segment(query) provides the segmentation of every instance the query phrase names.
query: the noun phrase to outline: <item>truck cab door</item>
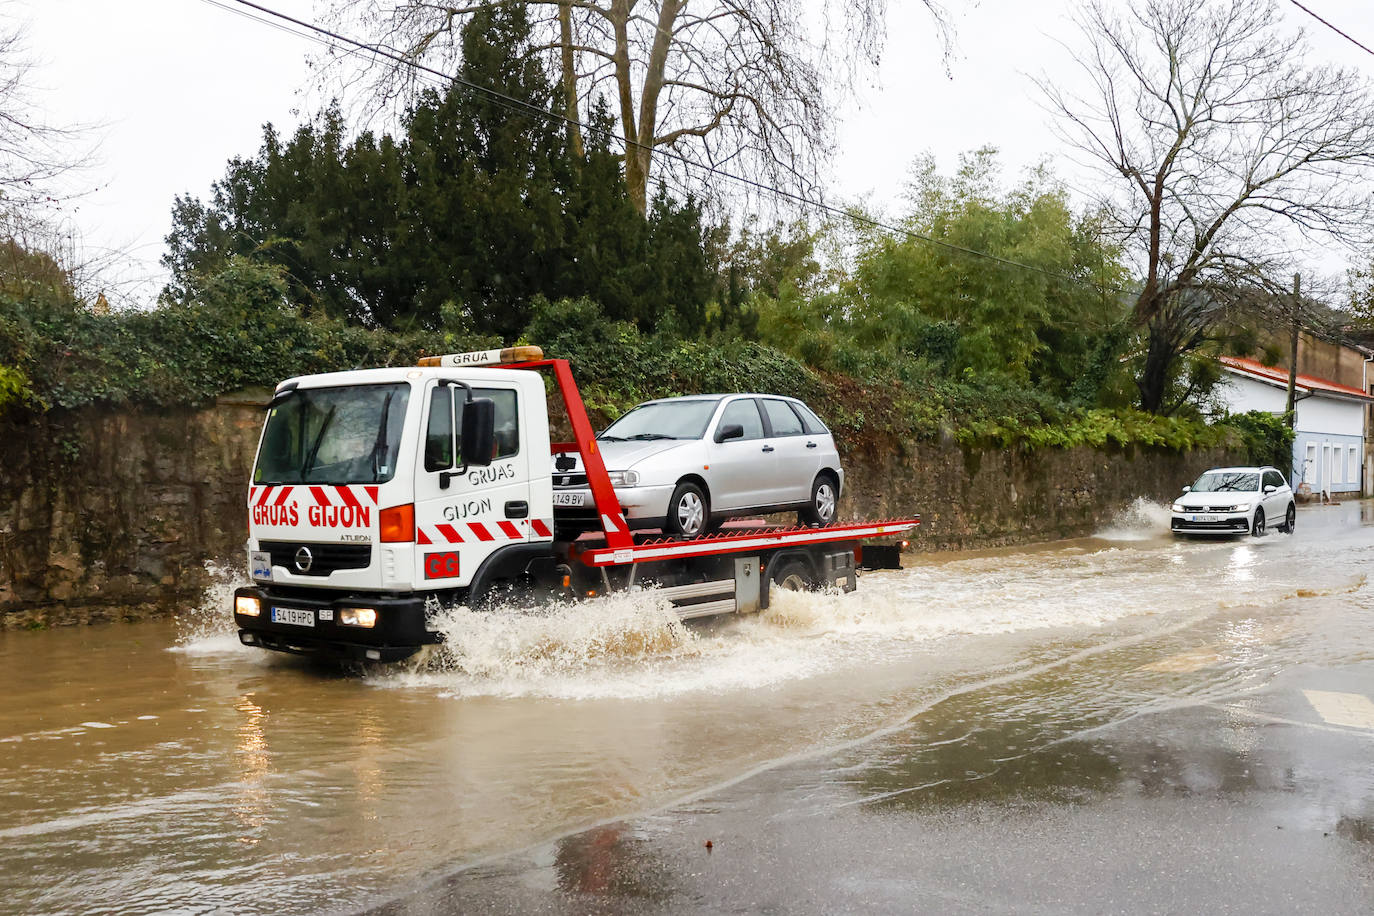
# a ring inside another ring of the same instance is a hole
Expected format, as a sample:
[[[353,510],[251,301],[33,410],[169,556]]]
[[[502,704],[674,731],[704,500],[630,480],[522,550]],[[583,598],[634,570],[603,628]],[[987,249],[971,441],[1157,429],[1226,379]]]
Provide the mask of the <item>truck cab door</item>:
[[[495,439],[491,464],[486,466],[466,465],[460,450],[462,413],[467,391],[459,387],[444,385],[435,380],[427,386],[420,458],[415,472],[416,588],[441,589],[466,586],[486,559],[503,547],[523,542],[530,537],[530,453],[523,445],[520,424],[520,396],[516,387],[495,382],[472,390],[473,398],[490,398],[495,404]]]

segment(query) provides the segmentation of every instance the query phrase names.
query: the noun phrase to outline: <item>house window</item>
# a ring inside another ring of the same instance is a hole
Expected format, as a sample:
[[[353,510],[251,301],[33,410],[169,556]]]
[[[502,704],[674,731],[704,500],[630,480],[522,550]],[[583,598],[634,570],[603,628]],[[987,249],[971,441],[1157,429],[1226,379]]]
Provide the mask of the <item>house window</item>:
[[[1348,449],[1348,466],[1347,483],[1358,484],[1359,482],[1358,476],[1359,468],[1358,456],[1356,447],[1350,446]]]
[[[1303,482],[1311,486],[1315,484],[1315,480],[1317,471],[1316,464],[1316,447],[1315,443],[1308,443],[1306,446],[1306,456],[1301,471],[1301,477]]]

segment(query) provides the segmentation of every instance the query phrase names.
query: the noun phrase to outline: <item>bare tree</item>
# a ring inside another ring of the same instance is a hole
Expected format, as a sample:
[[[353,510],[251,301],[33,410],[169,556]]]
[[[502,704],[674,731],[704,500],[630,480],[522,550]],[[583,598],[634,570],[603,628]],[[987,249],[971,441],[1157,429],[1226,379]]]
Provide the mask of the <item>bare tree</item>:
[[[887,0],[824,0],[825,18],[818,40],[807,31],[805,0],[524,0],[534,24],[537,50],[546,54],[562,88],[562,113],[571,121],[580,121],[590,98],[605,98],[615,115],[620,135],[628,140],[624,173],[631,198],[642,213],[647,209],[649,181],[657,166],[655,153],[666,148],[696,164],[740,167],[761,179],[804,191],[814,187],[820,166],[832,151],[834,100],[861,67],[878,63],[883,50]],[[353,25],[412,60],[451,70],[458,54],[457,32],[467,17],[502,0],[400,0],[385,7],[373,0],[332,0],[333,21]],[[375,60],[369,67],[374,100],[386,103],[410,98],[421,75],[405,65]],[[942,42],[948,34],[940,0],[919,0],[930,13]],[[829,28],[835,6],[841,28]],[[581,136],[574,125],[571,141],[580,146]]]
[[[1237,298],[1223,290],[1276,285],[1291,265],[1289,249],[1298,238],[1352,243],[1369,235],[1374,207],[1362,181],[1374,165],[1374,111],[1367,83],[1351,71],[1302,65],[1307,46],[1301,33],[1283,33],[1273,0],[1138,0],[1122,18],[1100,0],[1089,0],[1077,20],[1085,42],[1077,57],[1091,89],[1079,95],[1041,78],[1038,82],[1063,134],[1109,182],[1101,202],[1137,263],[1142,280],[1133,315],[1147,337],[1146,358],[1137,383],[1145,410],[1167,410],[1166,389],[1182,354],[1197,346],[1216,312],[1208,303]]]
[[[0,209],[11,210],[55,201],[51,181],[77,165],[80,157],[72,157],[64,148],[75,131],[49,124],[32,98],[32,63],[27,56],[22,28],[10,25],[0,16]],[[2,3],[0,12],[12,4]]]

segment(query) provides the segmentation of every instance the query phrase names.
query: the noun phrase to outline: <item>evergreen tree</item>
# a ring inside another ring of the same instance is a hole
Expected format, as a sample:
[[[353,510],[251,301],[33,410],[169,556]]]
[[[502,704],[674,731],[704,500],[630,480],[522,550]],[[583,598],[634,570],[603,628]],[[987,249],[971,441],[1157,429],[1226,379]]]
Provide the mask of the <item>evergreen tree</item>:
[[[544,114],[554,103],[554,89],[529,46],[529,25],[522,4],[503,4],[472,15],[464,26],[462,78],[446,90],[428,90],[408,114],[399,139],[363,133],[349,144],[342,116],[332,107],[284,143],[269,125],[256,158],[232,160],[224,178],[214,184],[209,204],[188,196],[177,198],[166,264],[173,275],[169,298],[192,297],[199,277],[215,274],[232,256],[241,256],[282,269],[290,297],[306,309],[364,324],[396,328],[449,326],[452,330],[512,339],[527,328],[533,299],[591,298],[613,319],[689,333],[700,332],[715,280],[705,255],[701,211],[692,199],[680,204],[661,191],[646,219],[635,209],[624,186],[621,158],[609,147],[614,123],[604,103],[595,107],[584,153],[573,154],[562,124]]]

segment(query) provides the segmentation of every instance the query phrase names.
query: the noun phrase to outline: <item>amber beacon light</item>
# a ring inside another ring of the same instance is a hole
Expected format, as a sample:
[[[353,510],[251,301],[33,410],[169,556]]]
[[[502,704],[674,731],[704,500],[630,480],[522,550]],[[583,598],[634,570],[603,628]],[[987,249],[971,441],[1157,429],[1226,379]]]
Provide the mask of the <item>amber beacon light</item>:
[[[427,357],[423,357],[418,360],[418,365],[425,367],[477,367],[512,364],[543,359],[542,347],[536,346],[517,346],[507,348],[486,350]]]

